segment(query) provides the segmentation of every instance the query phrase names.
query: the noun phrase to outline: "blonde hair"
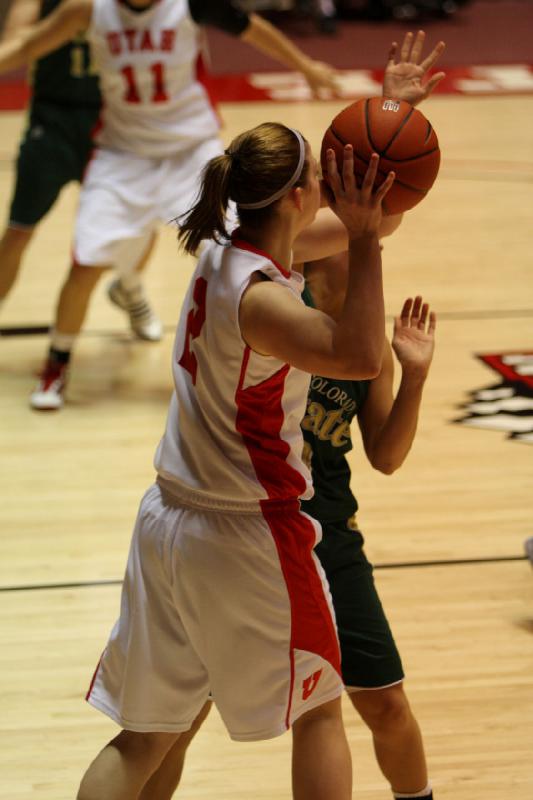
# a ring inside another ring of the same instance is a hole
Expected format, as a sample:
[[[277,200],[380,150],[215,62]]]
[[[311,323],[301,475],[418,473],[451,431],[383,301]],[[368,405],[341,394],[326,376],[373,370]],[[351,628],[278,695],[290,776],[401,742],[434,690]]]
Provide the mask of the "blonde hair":
[[[255,228],[271,216],[278,201],[256,209],[241,208],[239,204],[245,205],[259,203],[273,196],[289,184],[288,189],[306,184],[309,165],[306,158],[300,176],[290,185],[300,160],[301,148],[300,135],[280,123],[264,123],[236,137],[224,154],[211,159],[203,169],[200,193],[193,207],[180,221],[179,243],[187,253],[195,253],[202,239],[213,239],[227,242],[230,238],[225,226],[225,216],[230,199],[236,203],[240,222]]]

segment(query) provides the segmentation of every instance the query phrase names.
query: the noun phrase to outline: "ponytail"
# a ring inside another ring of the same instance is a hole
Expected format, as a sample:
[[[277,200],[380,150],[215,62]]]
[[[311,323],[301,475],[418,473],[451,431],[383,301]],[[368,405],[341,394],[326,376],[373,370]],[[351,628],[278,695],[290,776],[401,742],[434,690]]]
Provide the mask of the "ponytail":
[[[211,159],[202,170],[202,180],[200,193],[193,207],[180,222],[180,229],[178,235],[178,241],[181,247],[189,254],[194,254],[203,239],[214,239],[221,242],[228,241],[230,238],[225,226],[225,217],[229,199],[229,188],[232,160],[230,155],[224,154]]]

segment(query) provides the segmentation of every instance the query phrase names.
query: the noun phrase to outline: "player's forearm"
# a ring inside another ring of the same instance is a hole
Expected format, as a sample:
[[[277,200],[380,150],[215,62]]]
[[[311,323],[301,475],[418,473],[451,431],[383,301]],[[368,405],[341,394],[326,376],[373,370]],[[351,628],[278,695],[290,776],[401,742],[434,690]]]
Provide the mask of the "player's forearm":
[[[34,23],[39,18],[39,4],[38,0],[13,0],[9,11],[6,16],[1,36],[2,41],[9,39],[25,27]]]
[[[391,474],[403,464],[412,446],[416,433],[423,390],[426,378],[426,374],[403,374],[400,385],[389,415],[381,430],[374,440],[369,458],[373,467],[386,474]]]
[[[63,0],[62,4],[46,18],[31,26],[19,32],[14,38],[2,43],[0,47],[0,73],[20,68],[58,48],[75,37],[77,33],[87,29],[90,21],[92,8],[92,0]]]
[[[19,69],[27,64],[31,59],[30,51],[24,34],[19,31],[17,34],[0,44],[0,73],[4,73]]]
[[[346,365],[346,378],[356,379],[377,377],[380,371],[385,339],[385,320],[381,256],[377,235],[369,235],[349,241],[349,278],[343,308],[339,318],[334,335],[333,352],[338,353]]]
[[[307,56],[282,33],[259,15],[252,13],[250,17],[250,24],[241,37],[242,40],[289,68],[305,73],[312,60]]]

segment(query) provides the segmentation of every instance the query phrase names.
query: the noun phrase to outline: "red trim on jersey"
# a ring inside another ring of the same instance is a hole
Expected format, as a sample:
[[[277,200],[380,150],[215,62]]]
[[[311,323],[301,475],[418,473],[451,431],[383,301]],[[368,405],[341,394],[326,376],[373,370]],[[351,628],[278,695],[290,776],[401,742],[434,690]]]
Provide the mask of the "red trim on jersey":
[[[89,688],[85,697],[85,700],[88,701],[92,692],[98,671],[104,654],[103,652],[99,660],[93,675]]]
[[[306,490],[306,482],[303,476],[286,461],[290,451],[290,445],[280,437],[280,433],[284,420],[282,401],[286,376],[291,366],[285,365],[276,373],[260,383],[244,389],[243,385],[251,349],[247,347],[244,354],[239,382],[235,397],[237,408],[236,429],[241,435],[255,469],[259,481],[267,493],[269,500],[290,500],[298,497]]]
[[[297,649],[317,654],[330,663],[341,677],[341,658],[336,629],[313,554],[316,534],[314,524],[300,510],[299,502],[295,499],[294,503],[274,507],[267,501],[261,501],[262,513],[270,529],[275,542],[291,605],[291,685],[294,681],[293,651]],[[288,721],[290,712],[290,703],[286,714]]]
[[[288,271],[283,267],[267,253],[257,248],[248,242],[237,237],[241,229],[237,229],[232,235],[232,246],[242,250],[248,251],[268,259],[282,274],[285,278],[290,278],[290,271]]]
[[[207,95],[208,100],[217,118],[220,127],[222,127],[222,119],[218,109],[218,105],[212,78],[206,66],[205,59],[200,51],[196,60],[195,71],[196,79],[203,87]]]

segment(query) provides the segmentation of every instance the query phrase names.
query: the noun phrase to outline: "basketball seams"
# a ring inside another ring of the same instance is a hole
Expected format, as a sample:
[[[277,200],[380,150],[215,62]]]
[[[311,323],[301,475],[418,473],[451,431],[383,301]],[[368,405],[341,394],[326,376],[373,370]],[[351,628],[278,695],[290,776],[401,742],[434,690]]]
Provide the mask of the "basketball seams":
[[[332,123],[329,129],[329,131],[334,137],[343,148],[347,144],[351,144],[350,142],[346,142],[334,128]],[[354,148],[353,151],[354,159],[356,159],[368,166],[369,161],[367,157],[359,152]],[[388,174],[385,171],[384,175]],[[380,171],[378,168],[378,174]]]
[[[408,113],[404,118],[398,127],[390,140],[386,145],[382,152],[382,155],[385,155],[387,151],[398,137],[411,117],[415,109],[411,107]]]
[[[366,135],[372,150],[377,153],[381,156],[382,154],[375,144],[372,138],[371,131],[369,115],[369,108],[370,100],[367,99],[365,102],[365,110],[364,117],[365,115]]]
[[[407,158],[402,159],[393,157],[388,155],[384,157],[390,162],[401,164],[402,163],[412,162],[430,155],[439,150],[439,147],[437,146],[425,152],[415,155],[410,156]]]

